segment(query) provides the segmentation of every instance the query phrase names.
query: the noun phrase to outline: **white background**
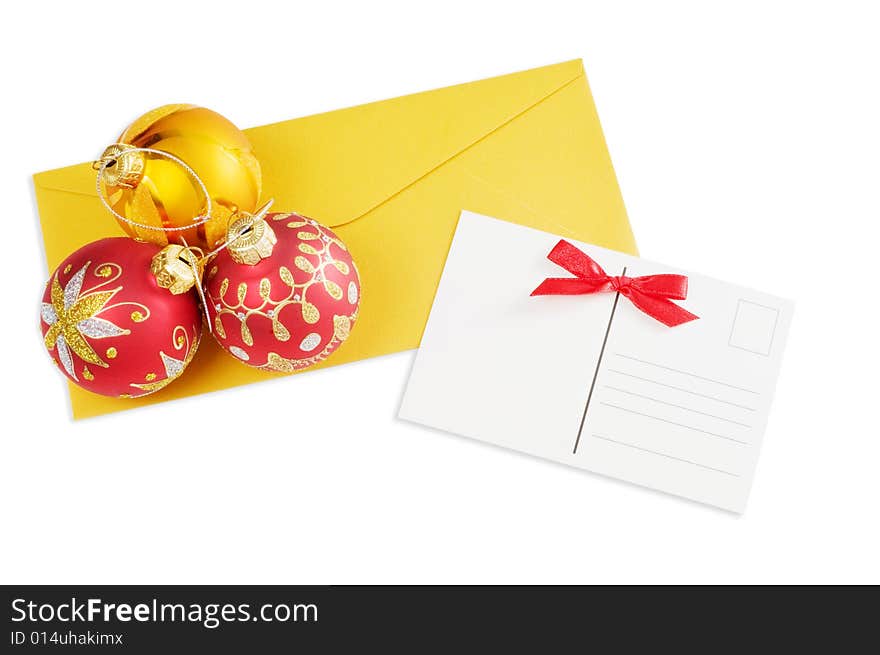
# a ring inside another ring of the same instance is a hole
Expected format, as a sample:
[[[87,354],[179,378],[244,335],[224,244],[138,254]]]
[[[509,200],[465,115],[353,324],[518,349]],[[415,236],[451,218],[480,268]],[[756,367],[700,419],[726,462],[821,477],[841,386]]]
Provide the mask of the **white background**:
[[[880,436],[878,428],[878,220],[880,216],[879,22],[871,2],[601,3],[452,3],[353,4],[132,2],[19,4],[3,20],[2,186],[3,194],[2,450],[0,459],[0,581],[7,583],[722,582],[880,582],[878,523]],[[402,354],[73,424],[62,380],[44,356],[37,328],[37,302],[47,274],[38,236],[30,173],[93,158],[134,116],[165,102],[193,102],[218,110],[245,127],[576,58],[583,57],[642,256],[796,299],[794,322],[750,505],[743,517],[398,421],[396,414],[413,355]],[[288,407],[297,418],[284,425],[260,419],[262,407]]]

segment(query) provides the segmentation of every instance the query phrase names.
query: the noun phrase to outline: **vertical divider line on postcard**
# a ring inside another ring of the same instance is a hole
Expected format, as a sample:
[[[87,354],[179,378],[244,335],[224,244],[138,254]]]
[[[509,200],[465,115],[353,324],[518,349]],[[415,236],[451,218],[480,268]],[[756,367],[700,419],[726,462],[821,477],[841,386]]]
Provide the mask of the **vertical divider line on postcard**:
[[[610,332],[611,327],[618,303],[620,295],[620,291],[616,291],[614,300],[596,366],[588,394],[573,450],[573,454],[577,454],[577,449],[580,441],[590,403],[595,387],[599,371],[604,354]],[[624,267],[621,276],[626,276],[627,267]]]

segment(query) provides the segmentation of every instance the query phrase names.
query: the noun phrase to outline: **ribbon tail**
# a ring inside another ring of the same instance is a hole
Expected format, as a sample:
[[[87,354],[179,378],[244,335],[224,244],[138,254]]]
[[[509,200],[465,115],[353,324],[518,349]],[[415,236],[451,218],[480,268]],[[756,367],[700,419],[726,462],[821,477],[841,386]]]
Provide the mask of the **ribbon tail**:
[[[687,298],[688,286],[688,277],[676,274],[657,274],[653,275],[641,276],[633,279],[633,284],[636,288],[636,291],[644,293],[651,296],[668,298],[676,300],[684,300]]]
[[[561,239],[547,256],[550,261],[576,276],[583,279],[596,278],[607,278],[607,274],[597,262],[566,240]]]
[[[622,294],[627,296],[634,305],[643,312],[669,327],[674,327],[700,318],[666,298],[655,297],[639,292],[635,292],[628,290],[621,290]]]

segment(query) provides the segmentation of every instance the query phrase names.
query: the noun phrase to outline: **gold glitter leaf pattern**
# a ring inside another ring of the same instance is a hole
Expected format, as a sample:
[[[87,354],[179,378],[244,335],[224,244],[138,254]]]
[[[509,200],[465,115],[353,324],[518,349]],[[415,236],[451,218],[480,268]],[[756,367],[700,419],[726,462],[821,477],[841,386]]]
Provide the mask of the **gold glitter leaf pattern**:
[[[46,349],[50,350],[54,348],[61,332],[61,324],[57,322],[51,325],[44,338],[44,342]]]
[[[301,307],[303,319],[307,324],[316,324],[320,318],[320,314],[318,308],[314,305],[304,300]]]
[[[129,333],[110,322],[96,317],[119,289],[79,295],[83,278],[89,265],[87,262],[80,271],[70,279],[62,290],[57,274],[53,278],[50,287],[50,297],[53,304],[44,306],[41,312],[42,319],[50,326],[44,339],[47,350],[56,348],[59,358],[68,374],[77,379],[70,354],[71,350],[85,362],[105,367],[109,367],[91,347],[85,336],[96,338],[106,329],[113,330],[113,335]],[[95,326],[102,328],[95,332]]]
[[[59,283],[57,275],[53,277],[51,287],[51,304],[57,308],[60,307],[64,308],[64,293]]]
[[[295,265],[301,270],[307,273],[314,273],[315,269],[309,260],[302,256],[297,256],[294,261]]]
[[[226,338],[226,334],[221,319],[220,315],[216,315],[214,320],[215,330],[220,337],[224,339]]]
[[[313,255],[317,255],[318,251],[312,246],[306,243],[300,243],[297,248],[302,252],[306,254]]]
[[[348,316],[342,315],[334,315],[333,319],[334,323],[334,336],[337,340],[342,341],[346,340],[350,334],[351,322]]]
[[[241,336],[242,340],[245,344],[249,346],[253,346],[253,338],[251,333],[247,325],[246,321],[242,320],[241,323]]]
[[[342,274],[347,275],[350,271],[348,265],[344,262],[336,260],[333,260],[332,263]]]
[[[331,297],[335,300],[340,300],[343,296],[343,292],[340,286],[334,282],[330,280],[325,280],[324,285],[325,289]]]
[[[282,265],[279,269],[279,275],[283,282],[289,286],[294,287],[295,283],[292,274],[288,268]]]
[[[294,371],[294,367],[288,360],[283,358],[274,352],[268,353],[267,366],[272,369],[281,372],[289,373]]]
[[[229,284],[229,280],[228,278],[224,278],[222,282],[219,290],[219,294],[221,298],[225,295],[228,290]]]
[[[107,302],[116,293],[113,291],[99,292],[80,297],[68,312],[68,320],[73,323],[77,323],[93,316],[100,311]]]
[[[271,284],[268,278],[263,278],[260,282],[260,286],[259,291],[260,295],[263,300],[269,300],[270,293],[271,289]]]
[[[247,292],[247,283],[241,282],[237,289],[237,295],[239,303],[243,303]]]
[[[287,328],[282,324],[279,321],[275,320],[272,325],[275,338],[280,341],[288,341],[291,335]]]
[[[320,235],[305,231],[301,231],[297,233],[297,237],[301,240],[305,241],[314,240],[318,239]]]

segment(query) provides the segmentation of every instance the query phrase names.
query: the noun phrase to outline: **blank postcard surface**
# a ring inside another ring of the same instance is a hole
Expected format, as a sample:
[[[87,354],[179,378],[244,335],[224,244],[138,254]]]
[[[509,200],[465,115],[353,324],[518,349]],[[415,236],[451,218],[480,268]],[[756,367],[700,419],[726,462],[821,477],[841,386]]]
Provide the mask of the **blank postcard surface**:
[[[609,275],[637,276],[670,273],[688,275],[688,297],[676,303],[701,318],[670,328],[637,309],[628,299],[613,292],[568,296],[529,296],[544,278],[569,276],[546,258],[560,237],[469,212],[462,213],[400,411],[402,418],[739,512],[745,507],[763,435],[792,311],[790,301],[579,242],[571,242],[601,265]]]

